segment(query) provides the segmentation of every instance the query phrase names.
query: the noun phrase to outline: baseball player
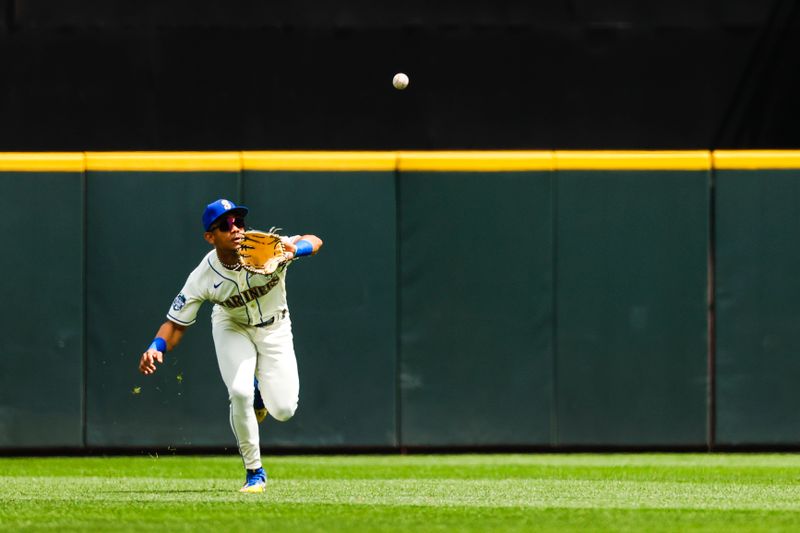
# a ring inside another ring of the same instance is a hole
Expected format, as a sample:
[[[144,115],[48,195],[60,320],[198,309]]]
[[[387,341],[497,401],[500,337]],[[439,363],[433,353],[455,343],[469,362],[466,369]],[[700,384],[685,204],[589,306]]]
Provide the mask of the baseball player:
[[[244,220],[249,208],[221,199],[207,205],[202,217],[205,240],[214,247],[193,271],[168,310],[167,319],[158,330],[155,339],[140,358],[139,369],[145,376],[156,372],[156,362],[163,363],[163,354],[177,346],[188,326],[194,324],[199,309],[204,300],[215,303],[211,316],[213,337],[221,376],[228,390],[230,405],[230,421],[246,471],[246,481],[240,492],[259,493],[264,492],[267,476],[261,463],[258,423],[253,405],[264,407],[272,417],[284,422],[295,414],[299,397],[299,381],[286,293],[285,281],[287,266],[298,258],[316,254],[324,243],[314,235],[284,237],[286,260],[272,275],[251,274],[239,266],[237,252],[244,236]],[[260,398],[255,398],[254,391],[260,387]],[[254,375],[258,383],[254,390]]]

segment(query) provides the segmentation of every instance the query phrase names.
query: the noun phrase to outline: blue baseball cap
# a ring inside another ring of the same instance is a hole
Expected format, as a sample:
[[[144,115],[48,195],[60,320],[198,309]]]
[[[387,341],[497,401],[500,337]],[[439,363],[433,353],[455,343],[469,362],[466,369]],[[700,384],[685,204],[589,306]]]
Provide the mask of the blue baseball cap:
[[[216,220],[229,213],[234,212],[243,216],[247,215],[248,211],[248,208],[244,206],[238,206],[229,200],[223,199],[219,199],[207,205],[203,214],[202,219],[203,225],[206,231],[209,231],[209,229]]]

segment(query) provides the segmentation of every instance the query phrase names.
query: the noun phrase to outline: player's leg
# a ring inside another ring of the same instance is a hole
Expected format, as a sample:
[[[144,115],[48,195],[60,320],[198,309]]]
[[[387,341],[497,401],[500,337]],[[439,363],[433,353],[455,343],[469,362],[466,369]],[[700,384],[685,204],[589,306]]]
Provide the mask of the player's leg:
[[[230,321],[220,320],[213,323],[213,336],[221,375],[228,390],[230,402],[230,421],[246,468],[251,470],[261,468],[261,463],[258,426],[253,408],[254,391],[253,380],[257,358],[256,349],[244,328]]]
[[[285,421],[292,417],[297,409],[299,398],[299,379],[294,349],[290,318],[288,316],[274,325],[254,333],[254,339],[258,352],[258,363],[256,369],[256,373],[264,402],[269,414],[274,418],[280,421]]]
[[[258,379],[254,377],[254,397],[253,406],[257,421],[260,424],[266,417],[268,413],[264,403],[262,394],[259,387]]]

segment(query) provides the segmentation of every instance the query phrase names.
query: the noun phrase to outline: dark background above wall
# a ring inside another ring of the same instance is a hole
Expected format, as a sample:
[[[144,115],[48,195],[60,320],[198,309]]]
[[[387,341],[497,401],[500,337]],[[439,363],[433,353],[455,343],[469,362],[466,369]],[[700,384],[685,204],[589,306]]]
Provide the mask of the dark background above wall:
[[[365,0],[333,4],[309,0],[293,3],[247,0],[220,3],[206,0],[147,2],[85,0],[66,3],[49,0],[5,0],[0,18],[0,54],[5,68],[0,83],[0,150],[44,150],[459,149],[567,149],[792,148],[800,145],[800,107],[794,97],[800,87],[798,15],[794,0],[722,2],[718,0],[666,2],[552,0],[544,2],[422,1],[377,6]],[[411,87],[399,93],[389,83],[397,70],[410,74]]]

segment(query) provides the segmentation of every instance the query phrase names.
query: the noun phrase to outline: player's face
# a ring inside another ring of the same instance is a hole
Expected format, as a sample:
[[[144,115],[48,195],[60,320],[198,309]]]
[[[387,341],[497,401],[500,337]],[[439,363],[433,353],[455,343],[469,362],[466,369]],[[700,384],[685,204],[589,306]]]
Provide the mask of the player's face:
[[[206,240],[217,248],[223,250],[236,251],[241,243],[243,236],[245,224],[244,218],[240,216],[227,216],[222,218],[214,224],[206,234]]]

